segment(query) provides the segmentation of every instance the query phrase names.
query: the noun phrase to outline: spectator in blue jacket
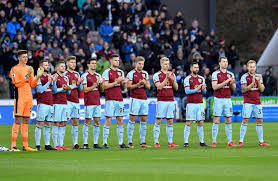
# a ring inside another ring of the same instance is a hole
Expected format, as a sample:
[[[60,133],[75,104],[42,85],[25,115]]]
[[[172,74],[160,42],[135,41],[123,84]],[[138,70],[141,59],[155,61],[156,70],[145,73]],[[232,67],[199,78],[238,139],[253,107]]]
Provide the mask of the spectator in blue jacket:
[[[20,30],[21,29],[21,25],[17,22],[17,18],[15,17],[13,17],[11,21],[7,24],[7,31],[9,34],[12,40],[13,40],[16,34],[17,30]]]
[[[102,23],[99,29],[99,33],[105,42],[111,43],[112,39],[112,36],[114,32],[112,25],[110,23],[108,17],[107,19],[106,17],[105,22]]]

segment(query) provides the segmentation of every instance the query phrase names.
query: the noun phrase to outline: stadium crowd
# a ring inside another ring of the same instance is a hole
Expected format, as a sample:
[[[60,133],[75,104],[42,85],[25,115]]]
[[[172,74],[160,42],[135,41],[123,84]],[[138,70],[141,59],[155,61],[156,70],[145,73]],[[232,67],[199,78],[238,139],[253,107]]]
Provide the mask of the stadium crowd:
[[[201,75],[205,78],[207,86],[206,98],[211,97],[213,92],[211,84],[211,73],[218,68],[218,57],[225,56],[229,59],[229,71],[234,72],[237,80],[237,88],[233,95],[241,95],[239,78],[247,71],[246,65],[242,64],[242,71],[238,73],[234,71],[236,62],[240,61],[235,41],[227,43],[224,37],[217,37],[214,30],[206,32],[201,28],[197,19],[192,22],[186,22],[181,11],[177,11],[174,17],[170,16],[167,5],[161,4],[160,0],[48,0],[44,1],[40,0],[10,1],[2,0],[0,6],[0,41],[1,45],[0,54],[0,98],[13,98],[13,87],[8,75],[11,68],[18,63],[16,55],[18,49],[28,49],[29,64],[37,70],[40,60],[49,59],[51,66],[51,72],[54,72],[55,63],[59,60],[63,60],[71,54],[77,57],[77,71],[82,75],[87,69],[86,60],[92,57],[97,57],[97,71],[100,75],[110,66],[109,59],[110,55],[117,53],[121,56],[121,68],[126,73],[134,68],[135,57],[140,55],[146,58],[145,69],[151,76],[160,69],[159,59],[164,56],[170,58],[172,71],[176,74],[179,89],[175,94],[179,97],[184,98],[183,80],[189,73],[189,64],[194,60],[199,61]],[[264,95],[274,95],[274,88],[275,80],[272,74],[272,67],[265,72],[264,79],[266,87]],[[148,96],[156,96],[154,84],[151,82],[152,89],[147,92]]]

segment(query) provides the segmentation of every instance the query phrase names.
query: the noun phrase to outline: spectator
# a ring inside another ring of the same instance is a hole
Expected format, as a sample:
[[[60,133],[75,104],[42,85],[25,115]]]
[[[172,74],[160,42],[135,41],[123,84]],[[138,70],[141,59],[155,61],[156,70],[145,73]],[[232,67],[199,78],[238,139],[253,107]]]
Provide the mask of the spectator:
[[[236,52],[236,47],[234,42],[232,42],[229,47],[227,51],[227,57],[230,64],[231,64],[233,69],[235,68],[235,64],[238,60],[239,62],[239,57],[237,51]]]
[[[6,80],[1,74],[0,76],[0,99],[9,99],[10,97],[10,92],[6,90],[9,90],[9,84],[8,80]]]
[[[95,26],[95,22],[94,18],[96,14],[95,11],[95,6],[97,6],[96,0],[87,0],[83,5],[82,10],[84,11],[85,17],[85,27],[89,28],[92,31],[94,31],[95,27],[93,26]]]
[[[99,33],[105,42],[111,43],[112,39],[113,32],[114,32],[113,28],[110,23],[108,17],[107,19],[106,17],[105,22],[104,21],[100,27],[99,32]]]
[[[16,34],[17,30],[20,30],[21,29],[21,25],[17,22],[17,18],[15,17],[13,17],[11,21],[7,24],[7,31],[9,34],[12,40],[13,40]]]
[[[110,62],[106,59],[105,54],[101,54],[101,58],[97,61],[96,72],[100,74],[101,76],[105,70],[110,67]]]
[[[263,80],[265,88],[264,92],[263,93],[264,96],[272,96],[273,94],[273,88],[274,84],[273,77],[271,74],[270,70],[268,68],[265,72],[265,74],[263,76]]]
[[[149,26],[153,26],[151,25],[155,24],[155,20],[153,16],[152,18],[152,14],[151,10],[148,10],[145,17],[143,18],[143,22],[142,22],[144,25],[148,27]]]

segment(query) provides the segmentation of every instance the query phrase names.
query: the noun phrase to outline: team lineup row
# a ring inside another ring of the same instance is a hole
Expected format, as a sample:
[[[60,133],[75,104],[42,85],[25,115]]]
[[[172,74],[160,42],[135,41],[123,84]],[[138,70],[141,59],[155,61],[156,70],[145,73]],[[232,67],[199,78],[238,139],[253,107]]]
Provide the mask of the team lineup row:
[[[108,148],[107,141],[112,117],[116,117],[117,125],[118,148],[134,148],[133,140],[134,125],[138,115],[140,118],[140,147],[149,148],[152,146],[146,144],[145,138],[147,129],[146,122],[147,124],[148,107],[146,89],[150,89],[149,78],[148,73],[143,70],[145,61],[143,57],[136,57],[135,69],[128,73],[126,78],[123,71],[119,69],[119,56],[115,54],[110,57],[111,67],[104,71],[103,75],[95,73],[97,59],[93,58],[87,61],[88,71],[80,77],[79,73],[74,71],[76,67],[76,59],[73,55],[68,57],[66,62],[61,61],[56,64],[56,74],[52,75],[48,75],[48,61],[44,60],[40,62],[40,67],[35,78],[32,68],[26,65],[27,61],[27,55],[24,50],[18,53],[19,64],[11,69],[11,78],[16,88],[15,111],[15,122],[12,129],[12,150],[16,151],[20,151],[16,146],[17,133],[22,119],[21,129],[23,141],[23,150],[30,151],[41,150],[40,145],[42,127],[44,126],[44,138],[46,150],[70,150],[63,144],[65,133],[65,129],[69,118],[72,122],[72,127],[73,149],[80,149],[78,142],[79,103],[78,92],[84,88],[85,122],[82,129],[83,135],[83,149],[89,149],[88,138],[88,130],[93,118],[93,127],[94,149]],[[216,139],[221,116],[225,116],[225,130],[227,137],[228,146],[243,146],[243,140],[246,132],[248,120],[252,114],[256,119],[256,128],[260,146],[269,146],[263,139],[262,116],[262,108],[260,100],[260,92],[264,92],[264,87],[261,75],[256,74],[256,62],[251,59],[248,63],[248,72],[241,77],[242,90],[244,95],[243,117],[240,134],[240,140],[238,145],[234,144],[232,140],[232,127],[231,122],[232,110],[231,93],[236,87],[233,73],[227,71],[228,61],[226,57],[219,57],[219,70],[212,73],[212,86],[214,90],[214,100],[213,113],[214,117],[212,129],[212,147],[216,147]],[[173,92],[178,89],[175,74],[169,71],[170,60],[165,57],[160,59],[161,70],[153,75],[153,81],[157,89],[156,121],[153,128],[154,147],[159,148],[160,125],[163,118],[166,118],[167,123],[166,130],[169,147],[179,147],[173,140],[173,121],[175,110],[174,97]],[[202,99],[202,94],[206,92],[206,86],[204,78],[198,74],[199,70],[199,66],[197,62],[192,62],[190,67],[191,75],[187,76],[184,81],[185,92],[187,96],[186,119],[186,123],[184,131],[184,148],[189,146],[188,140],[192,121],[197,121],[198,125],[197,130],[200,142],[200,146],[208,146],[204,141],[203,123],[205,118],[204,107]],[[30,148],[27,141],[28,135],[28,124],[32,105],[30,99],[29,93],[35,85],[38,93],[37,104],[37,122],[35,131],[36,149]],[[131,99],[130,104],[130,116],[127,128],[128,143],[126,146],[123,141],[124,129],[123,117],[124,111],[123,99],[121,89],[128,87]],[[105,91],[105,113],[106,119],[103,128],[103,146],[98,145],[100,130],[99,126],[100,122],[100,91]],[[50,146],[51,122],[53,122],[52,137],[54,148]],[[27,133],[24,132],[27,126]]]

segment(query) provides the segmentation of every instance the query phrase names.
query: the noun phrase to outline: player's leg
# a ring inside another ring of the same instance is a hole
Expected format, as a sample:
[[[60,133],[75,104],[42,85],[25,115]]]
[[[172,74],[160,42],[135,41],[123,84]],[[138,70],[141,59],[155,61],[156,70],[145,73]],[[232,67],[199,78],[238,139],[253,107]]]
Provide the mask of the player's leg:
[[[197,104],[187,104],[186,107],[186,122],[184,130],[184,147],[188,147],[189,145],[188,141],[190,133],[191,126],[191,122],[197,118],[196,115],[196,107],[195,105]]]
[[[66,131],[66,126],[68,121],[68,117],[67,113],[68,115],[67,105],[62,104],[60,105],[62,110],[61,112],[61,116],[60,119],[61,119],[59,127],[58,139],[58,143],[60,147],[64,150],[70,150],[70,148],[68,148],[65,146],[64,145],[64,139]]]
[[[176,145],[173,140],[173,131],[174,133],[173,126],[173,122],[175,111],[175,102],[173,101],[169,101],[171,102],[167,102],[166,121],[167,119],[166,131],[168,139],[168,146],[171,147],[179,147],[179,145]]]
[[[37,120],[35,131],[35,136],[36,148],[39,152],[41,149],[40,145],[41,137],[41,132],[42,128],[44,125],[44,121],[39,121]]]
[[[223,116],[225,117],[225,131],[227,138],[228,146],[229,146],[233,147],[238,146],[234,144],[232,140],[232,116],[233,114],[232,103],[231,99],[225,99],[224,102],[225,105],[224,106]]]
[[[130,148],[123,143],[124,129],[124,124],[123,120],[124,112],[124,105],[122,101],[114,101],[115,114],[117,122],[117,128],[118,144],[118,148]]]
[[[37,107],[37,119],[35,131],[35,136],[36,148],[39,152],[41,149],[40,145],[41,137],[41,131],[44,124],[44,120],[46,119],[47,113],[48,109],[47,111],[47,106],[43,104],[38,104]]]
[[[83,137],[83,148],[86,149],[90,149],[88,142],[89,129],[91,122],[91,118],[87,118],[89,117],[85,118],[85,120],[82,131]]]
[[[139,129],[140,141],[140,147],[145,148],[151,148],[151,146],[147,145],[145,140],[147,129],[147,115],[141,115],[140,118],[140,125]]]
[[[245,104],[247,103],[243,104],[242,114],[243,118],[242,123],[240,129],[240,138],[238,146],[242,147],[243,145],[244,138],[247,130],[247,126],[249,121],[249,119],[252,113],[253,109],[252,106],[253,108],[252,104]]]
[[[216,147],[216,141],[218,133],[218,130],[220,122],[220,118],[222,114],[224,105],[222,102],[222,100],[215,97],[214,99],[213,110],[213,114],[214,118],[213,118],[212,135],[212,147]]]
[[[98,142],[100,131],[100,117],[96,117],[92,118],[94,119],[94,126],[93,131],[94,147],[95,149],[99,149],[103,148],[99,146]]]
[[[114,101],[106,101],[105,104],[105,121],[103,129],[103,148],[108,148],[107,141],[109,134],[112,117],[114,116],[115,107],[114,109]]]
[[[262,117],[263,119],[263,114],[262,105],[254,105],[254,116],[256,119],[256,129],[259,141],[259,145],[262,146],[270,146],[269,144],[264,141],[263,136],[263,121]]]
[[[163,118],[166,118],[167,105],[166,105],[165,101],[158,101],[156,105],[156,121],[153,128],[154,142],[155,146],[153,147],[158,148],[160,147],[159,141],[160,129],[160,125]]]
[[[22,119],[23,118],[19,116],[15,116],[14,121],[14,123],[12,127],[12,137],[11,150],[18,152],[20,151],[16,146],[16,142],[17,138],[20,125]]]
[[[131,98],[130,107],[130,114],[129,121],[127,125],[128,144],[130,148],[134,148],[132,139],[133,137],[134,130],[134,126],[136,121],[136,117],[137,118],[140,107],[140,103],[138,99]]]
[[[29,121],[30,117],[23,117],[22,121],[21,130],[22,137],[23,143],[23,150],[26,151],[37,151],[37,150],[30,147],[29,148],[28,141],[28,129]]]
[[[71,103],[72,107],[71,113],[70,115],[72,123],[72,133],[73,145],[74,145],[73,149],[80,149],[80,146],[78,144],[78,131],[79,117],[80,105],[77,103]]]
[[[52,133],[52,137],[54,148],[58,150],[62,150],[61,149],[58,144],[58,139],[59,127],[60,123],[58,121],[54,121],[53,124]]]
[[[196,104],[197,108],[197,132],[199,137],[200,145],[201,147],[205,147],[207,146],[204,141],[204,136],[203,125],[205,118],[205,112],[203,103],[199,103],[201,104]]]
[[[47,108],[48,106],[48,113],[46,117],[46,120],[44,122],[44,133],[43,137],[44,135],[45,146],[45,150],[55,150],[55,148],[54,148],[50,145],[51,125],[51,124],[54,120],[54,110],[53,106],[48,105]]]

